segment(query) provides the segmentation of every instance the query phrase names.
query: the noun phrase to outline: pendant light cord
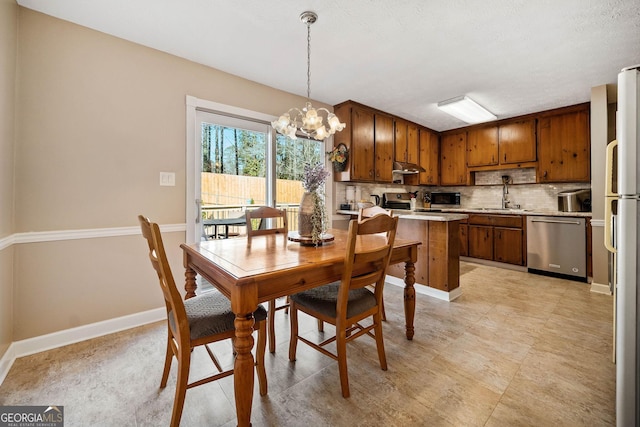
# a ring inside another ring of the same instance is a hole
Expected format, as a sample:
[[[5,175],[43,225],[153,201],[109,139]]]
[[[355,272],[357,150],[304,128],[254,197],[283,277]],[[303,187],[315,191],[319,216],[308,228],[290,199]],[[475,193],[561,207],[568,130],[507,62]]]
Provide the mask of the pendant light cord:
[[[307,21],[307,77],[307,96],[309,103],[310,101],[310,81],[311,79],[310,62],[311,38],[310,33],[310,29],[311,23]]]

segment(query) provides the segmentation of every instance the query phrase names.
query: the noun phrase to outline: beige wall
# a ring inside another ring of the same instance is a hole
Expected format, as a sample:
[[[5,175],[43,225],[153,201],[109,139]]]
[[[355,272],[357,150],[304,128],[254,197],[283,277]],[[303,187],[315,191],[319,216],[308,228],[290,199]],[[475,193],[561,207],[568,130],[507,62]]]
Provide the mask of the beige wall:
[[[15,232],[103,228],[136,225],[139,212],[162,224],[185,223],[185,99],[187,95],[277,116],[293,105],[303,105],[305,99],[26,9],[20,7],[18,58]],[[163,306],[161,297],[140,236],[116,237],[15,245],[15,306],[14,341]],[[183,279],[179,245],[185,233],[166,233],[165,237],[177,281]],[[159,171],[176,171],[176,187],[159,187]]]
[[[14,0],[0,0],[0,241],[10,237],[13,232],[14,171],[15,119],[15,79],[17,36],[18,7]],[[6,245],[0,244],[0,357],[5,353],[13,338],[13,247]]]

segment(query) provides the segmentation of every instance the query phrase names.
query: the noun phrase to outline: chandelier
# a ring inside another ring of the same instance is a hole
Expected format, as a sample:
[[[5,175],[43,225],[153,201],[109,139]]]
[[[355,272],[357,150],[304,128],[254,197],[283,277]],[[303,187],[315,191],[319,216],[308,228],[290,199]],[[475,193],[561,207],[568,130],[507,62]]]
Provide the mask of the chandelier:
[[[275,130],[279,133],[287,136],[292,139],[297,139],[296,134],[299,133],[303,134],[307,137],[322,141],[339,131],[342,131],[345,127],[345,123],[341,123],[338,117],[324,108],[313,109],[310,100],[310,83],[311,79],[310,64],[310,54],[311,46],[310,27],[318,18],[316,13],[308,11],[300,14],[300,20],[307,25],[307,101],[305,107],[301,110],[297,108],[292,108],[287,112],[283,114],[275,121],[271,123]]]

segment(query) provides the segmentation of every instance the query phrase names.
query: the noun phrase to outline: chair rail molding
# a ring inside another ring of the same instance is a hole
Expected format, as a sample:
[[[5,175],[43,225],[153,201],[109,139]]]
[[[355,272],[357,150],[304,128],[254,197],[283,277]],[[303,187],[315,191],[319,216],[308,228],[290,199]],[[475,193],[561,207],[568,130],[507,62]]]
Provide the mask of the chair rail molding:
[[[20,244],[83,239],[90,239],[108,237],[115,237],[141,234],[139,227],[134,226],[128,227],[118,227],[89,229],[61,230],[34,232],[27,232],[17,233],[0,238],[0,250],[6,249],[14,244]],[[186,231],[186,223],[172,224],[161,225],[161,231],[166,232],[182,232]]]

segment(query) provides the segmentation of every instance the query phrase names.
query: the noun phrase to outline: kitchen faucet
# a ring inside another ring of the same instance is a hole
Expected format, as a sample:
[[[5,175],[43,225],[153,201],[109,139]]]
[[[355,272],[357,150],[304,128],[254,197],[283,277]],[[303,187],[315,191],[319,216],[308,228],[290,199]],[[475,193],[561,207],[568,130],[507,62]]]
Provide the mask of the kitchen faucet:
[[[502,209],[507,209],[510,202],[508,196],[508,184],[510,181],[510,176],[506,175],[502,177],[503,188],[502,201]]]

